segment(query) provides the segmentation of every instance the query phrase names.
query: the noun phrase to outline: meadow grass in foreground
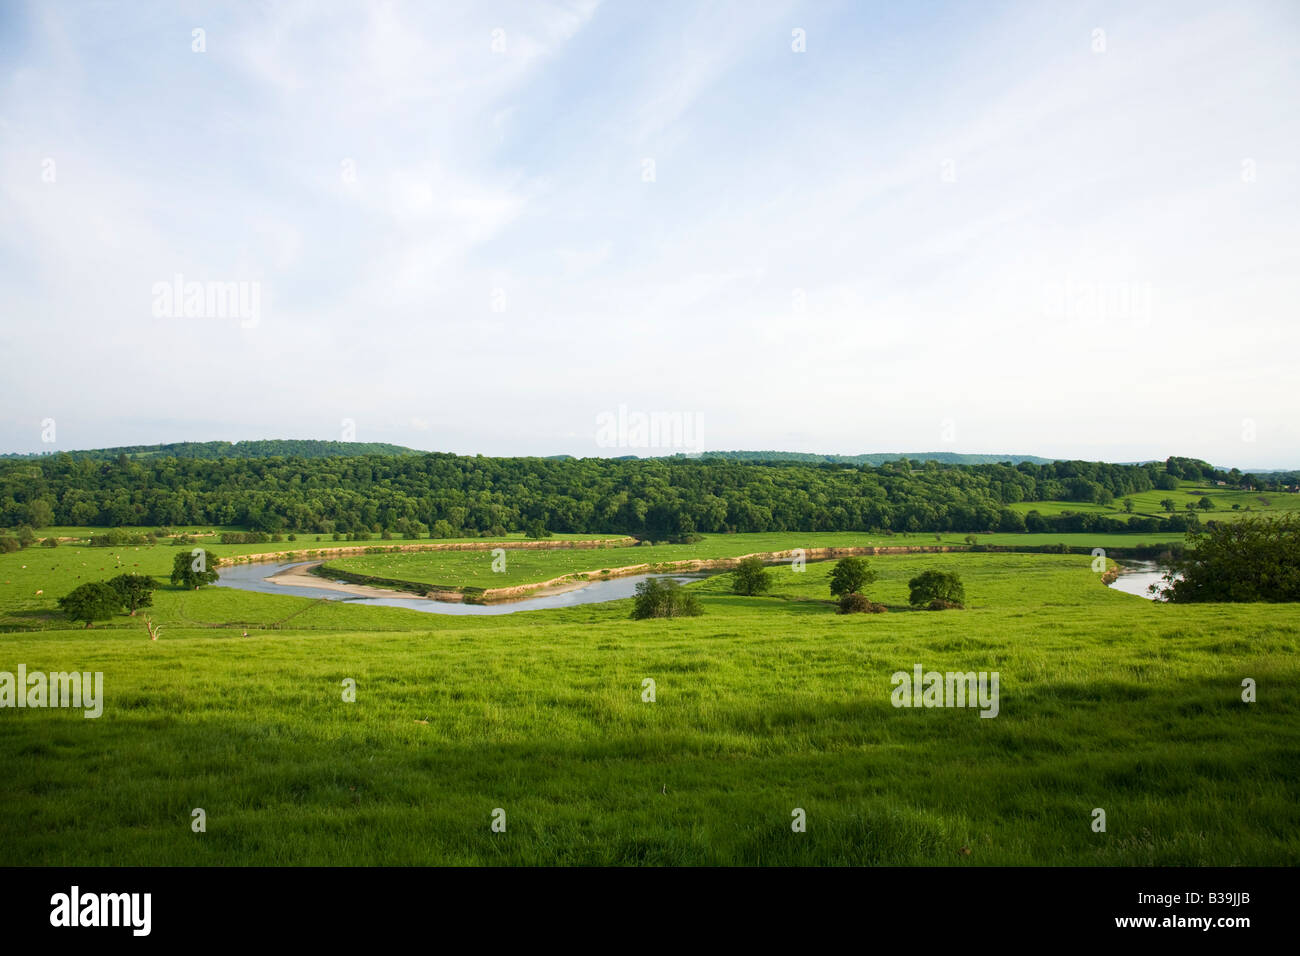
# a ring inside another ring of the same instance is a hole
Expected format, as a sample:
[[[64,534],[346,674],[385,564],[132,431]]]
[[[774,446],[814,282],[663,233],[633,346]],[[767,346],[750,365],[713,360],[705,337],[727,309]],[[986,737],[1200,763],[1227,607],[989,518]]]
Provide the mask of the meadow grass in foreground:
[[[1294,864],[1300,861],[1300,730],[1300,610],[1292,605],[1158,606],[1102,587],[1085,556],[948,554],[880,556],[871,596],[896,608],[884,615],[837,616],[828,602],[828,564],[777,570],[772,595],[734,597],[726,574],[696,584],[706,616],[688,620],[630,621],[628,601],[490,618],[448,617],[211,588],[159,593],[155,619],[167,621],[161,640],[150,643],[139,624],[0,635],[0,670],[102,670],[107,701],[98,720],[67,710],[0,710],[0,844],[5,864],[1032,864]],[[889,676],[919,663],[929,670],[1000,671],[1000,715],[983,720],[974,709],[894,709]],[[905,612],[908,578],[926,568],[958,571],[966,581],[969,611]],[[280,631],[249,630],[235,621],[278,622],[298,608]],[[1244,677],[1258,681],[1258,703],[1241,702]],[[190,831],[192,809],[206,810],[207,832]],[[791,832],[793,809],[807,811],[807,833]],[[356,703],[342,702],[343,679],[357,680]],[[507,832],[489,829],[495,808],[506,810]],[[1089,828],[1097,807],[1108,813],[1105,834]],[[656,681],[655,703],[641,700],[646,677]]]

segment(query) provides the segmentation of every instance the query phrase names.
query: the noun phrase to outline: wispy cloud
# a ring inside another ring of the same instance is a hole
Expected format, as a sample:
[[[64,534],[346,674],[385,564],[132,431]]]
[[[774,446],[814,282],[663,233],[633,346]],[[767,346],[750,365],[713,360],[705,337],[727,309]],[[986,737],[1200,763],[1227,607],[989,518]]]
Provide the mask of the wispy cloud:
[[[32,6],[10,9],[0,53],[0,274],[6,290],[2,343],[12,366],[0,386],[0,444],[39,449],[39,420],[55,415],[84,443],[335,434],[343,416],[356,420],[358,437],[485,453],[599,453],[590,436],[596,413],[620,405],[697,412],[719,445],[852,451],[938,447],[941,423],[953,419],[962,449],[1131,458],[1180,453],[1257,466],[1300,462],[1292,373],[1300,232],[1296,217],[1300,23],[1287,3],[1094,4],[1078,7],[936,5],[871,12],[850,4],[598,5],[594,3],[303,4]],[[177,274],[200,280],[261,282],[266,302],[260,324],[158,320],[149,312],[150,287]],[[129,387],[116,370],[143,368],[150,387]],[[163,419],[210,431],[157,433]],[[1241,419],[1256,421],[1256,443],[1242,445]],[[791,49],[793,30],[805,31],[807,52]]]

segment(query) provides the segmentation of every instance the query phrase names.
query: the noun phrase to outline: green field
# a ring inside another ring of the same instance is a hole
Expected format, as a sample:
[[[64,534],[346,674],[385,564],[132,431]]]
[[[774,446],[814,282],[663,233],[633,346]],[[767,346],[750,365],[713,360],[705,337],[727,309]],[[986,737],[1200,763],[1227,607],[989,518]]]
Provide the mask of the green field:
[[[1300,862],[1300,722],[1300,609],[1293,605],[1158,605],[1103,587],[1087,556],[974,553],[876,556],[872,598],[891,606],[888,614],[839,616],[829,602],[827,562],[800,573],[778,566],[773,593],[752,599],[730,595],[728,574],[697,582],[704,616],[672,621],[629,621],[629,601],[484,618],[457,617],[214,588],[157,591],[151,617],[164,631],[151,643],[140,620],[122,616],[88,630],[58,621],[49,600],[79,582],[116,573],[100,549],[70,547],[0,555],[0,671],[103,671],[106,702],[98,720],[67,710],[0,709],[0,864],[873,864],[1293,865]],[[929,670],[997,670],[1001,678],[1000,715],[986,720],[970,709],[895,709],[889,675],[919,663]],[[970,609],[938,613],[905,610],[908,578],[926,568],[957,570],[965,580]],[[121,549],[122,566],[164,575],[174,548]],[[826,536],[773,535],[740,551],[824,546]],[[1258,703],[1240,701],[1245,677],[1258,681]],[[207,811],[207,833],[190,831],[192,809]],[[791,832],[792,809],[807,811],[807,833]],[[1107,833],[1091,832],[1092,810],[1106,809]],[[357,680],[356,703],[341,700],[343,679]],[[495,808],[506,810],[506,833],[489,828]],[[645,677],[657,682],[655,703],[641,701]],[[720,550],[730,535],[700,543]]]
[[[967,548],[966,536],[954,534],[897,534],[889,536],[843,532],[710,535],[693,544],[643,545],[594,549],[523,550],[506,548],[504,570],[493,570],[494,555],[489,551],[465,551],[370,554],[328,559],[325,570],[337,569],[369,577],[451,588],[496,588],[535,583],[577,573],[595,573],[646,564],[658,566],[681,561],[731,558],[747,554],[771,554],[796,549],[877,547],[882,548],[956,547]],[[1033,548],[1062,544],[1076,548],[1126,548],[1139,543],[1162,544],[1161,536],[1144,536],[1077,534],[993,534],[975,536],[980,545],[1014,548]],[[1174,544],[1182,541],[1181,534],[1164,537],[1163,543]]]
[[[1195,510],[1202,521],[1214,520],[1218,521],[1233,520],[1247,513],[1300,511],[1300,493],[1243,491],[1208,485],[1203,482],[1180,481],[1177,490],[1152,490],[1121,497],[1106,505],[1060,501],[1020,502],[1007,506],[1023,514],[1034,511],[1046,516],[1070,512],[1096,514],[1122,520],[1134,515],[1146,517],[1165,517],[1169,514],[1160,503],[1166,499],[1174,501],[1176,513],[1185,513],[1188,504],[1197,505],[1203,497],[1208,497],[1215,507],[1209,511]],[[1133,501],[1132,513],[1124,510],[1125,497]]]

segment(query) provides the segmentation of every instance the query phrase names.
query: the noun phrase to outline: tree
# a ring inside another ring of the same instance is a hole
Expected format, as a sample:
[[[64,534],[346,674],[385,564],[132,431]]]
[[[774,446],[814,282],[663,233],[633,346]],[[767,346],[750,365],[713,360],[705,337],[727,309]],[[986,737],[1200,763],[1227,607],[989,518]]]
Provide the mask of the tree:
[[[175,555],[170,580],[172,584],[187,589],[196,589],[205,584],[215,582],[219,576],[216,570],[219,564],[219,557],[204,549],[194,549],[192,552],[181,551]]]
[[[1124,509],[1126,513],[1132,513],[1134,509],[1134,502],[1132,498],[1124,498],[1123,503]]]
[[[859,593],[876,579],[876,572],[871,569],[868,560],[858,557],[846,557],[838,561],[831,574],[830,589],[833,597],[851,593]]]
[[[54,512],[50,502],[43,498],[36,498],[27,505],[27,521],[35,528],[46,528],[54,525]]]
[[[737,594],[750,596],[762,594],[769,590],[771,583],[770,575],[759,558],[751,557],[742,560],[733,573],[733,591]]]
[[[957,573],[934,570],[927,570],[909,581],[910,596],[909,603],[915,607],[928,605],[937,609],[950,606],[964,606],[966,598],[963,585]]]
[[[89,582],[79,586],[67,595],[58,600],[58,604],[65,614],[73,621],[85,621],[87,629],[96,620],[104,620],[113,616],[122,606],[121,599],[117,591],[106,582]]]
[[[111,579],[107,582],[118,594],[122,605],[133,617],[139,608],[152,606],[152,592],[156,586],[152,578],[145,575],[127,573]]]
[[[1201,510],[1206,511],[1213,510],[1215,506],[1212,500],[1207,496],[1202,496],[1196,506]]]
[[[551,533],[540,519],[530,519],[524,523],[524,531],[527,538],[537,539],[550,537]]]
[[[1289,513],[1276,519],[1260,516],[1244,516],[1235,521],[1213,524],[1202,534],[1188,532],[1188,548],[1180,559],[1172,562],[1162,590],[1164,599],[1177,603],[1212,602],[1300,602],[1300,514]]]
[[[1172,499],[1166,498],[1161,500],[1160,505],[1166,512],[1173,513],[1176,509],[1176,502]]]
[[[686,616],[699,616],[702,612],[697,595],[683,588],[674,578],[650,578],[637,584],[632,619],[667,618]]]

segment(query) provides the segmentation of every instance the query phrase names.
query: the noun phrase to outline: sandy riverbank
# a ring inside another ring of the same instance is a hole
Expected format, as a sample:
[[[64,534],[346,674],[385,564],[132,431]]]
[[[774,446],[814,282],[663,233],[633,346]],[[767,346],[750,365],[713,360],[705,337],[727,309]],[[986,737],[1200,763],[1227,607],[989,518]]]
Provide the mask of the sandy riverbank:
[[[464,603],[464,594],[454,590],[430,590],[422,594],[410,591],[337,581],[311,572],[325,562],[317,561],[283,570],[265,579],[276,584],[330,590],[354,597],[373,598],[397,598],[413,600],[432,600],[448,603]],[[553,595],[579,589],[592,582],[584,579],[575,581],[547,582],[531,586],[515,600]],[[512,598],[498,598],[494,603],[508,603]]]
[[[399,598],[419,600],[432,598],[412,592],[339,582],[310,572],[324,562],[317,561],[288,568],[266,578],[267,581],[284,586],[294,586],[333,591],[356,597],[379,598]]]

